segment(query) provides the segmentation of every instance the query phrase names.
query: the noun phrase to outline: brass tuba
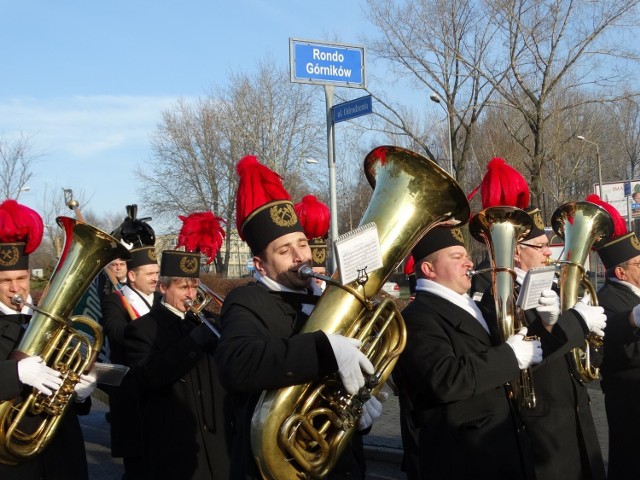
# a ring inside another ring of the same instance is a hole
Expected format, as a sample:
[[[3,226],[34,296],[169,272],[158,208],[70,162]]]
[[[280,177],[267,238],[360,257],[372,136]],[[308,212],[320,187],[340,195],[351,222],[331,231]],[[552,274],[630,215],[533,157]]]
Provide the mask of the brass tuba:
[[[515,279],[514,260],[516,244],[530,232],[533,225],[533,219],[523,210],[515,207],[505,206],[495,206],[481,211],[472,218],[469,227],[471,235],[478,240],[486,244],[491,263],[492,285],[496,310],[498,329],[501,341],[505,342],[508,337],[524,326],[523,312],[517,308],[514,296]],[[533,409],[536,405],[536,398],[530,369],[520,370],[520,379],[513,385],[509,385],[511,393],[516,401],[525,409]]]
[[[587,277],[583,266],[591,249],[599,247],[610,240],[613,233],[613,221],[609,213],[603,208],[596,204],[586,201],[566,203],[557,208],[551,219],[552,227],[558,236],[564,240],[564,248],[558,261],[560,273],[559,283],[560,289],[560,303],[561,311],[565,311],[575,305],[578,299],[580,285],[589,291],[593,304],[597,306],[597,296],[593,286]],[[588,382],[598,379],[600,370],[591,364],[590,354],[591,348],[597,349],[602,346],[602,337],[591,333],[587,337],[584,348],[573,348],[572,353],[572,360],[581,380]]]
[[[406,331],[403,320],[394,302],[387,298],[377,305],[372,300],[388,277],[429,229],[444,223],[455,225],[465,223],[470,216],[470,208],[464,193],[455,180],[434,163],[416,153],[399,147],[385,146],[374,149],[364,160],[365,175],[375,191],[359,225],[375,222],[377,228],[384,267],[368,273],[367,283],[352,282],[344,286],[328,284],[301,333],[323,330],[327,334],[337,333],[360,339],[363,344],[362,350],[372,362],[376,372],[368,380],[368,384],[357,395],[349,395],[336,375],[312,383],[263,392],[254,413],[251,428],[252,449],[263,477],[269,479],[322,478],[329,473],[341,455],[355,429],[364,402],[382,388],[406,342]]]
[[[74,388],[81,374],[89,370],[101,348],[103,336],[101,327],[92,319],[82,316],[67,318],[94,278],[112,259],[130,257],[129,251],[114,238],[92,226],[67,217],[58,217],[57,222],[65,230],[65,243],[61,256],[38,306],[34,307],[34,313],[27,329],[12,356],[19,359],[29,356],[41,356],[48,366],[62,373],[63,385],[49,397],[30,387],[24,395],[0,403],[0,463],[14,464],[27,460],[40,453],[54,436],[56,429],[68,406],[74,399]],[[20,299],[16,299],[16,303],[25,303]],[[93,332],[85,334],[81,330]]]

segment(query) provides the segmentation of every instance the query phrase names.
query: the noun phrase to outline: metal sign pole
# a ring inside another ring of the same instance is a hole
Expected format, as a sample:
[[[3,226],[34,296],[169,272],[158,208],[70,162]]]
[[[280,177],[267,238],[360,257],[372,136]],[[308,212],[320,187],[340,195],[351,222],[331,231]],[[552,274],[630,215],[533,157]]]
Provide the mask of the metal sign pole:
[[[330,195],[330,209],[331,213],[330,222],[330,237],[331,241],[330,246],[338,238],[338,222],[337,195],[336,190],[335,155],[335,149],[334,124],[333,117],[334,87],[331,85],[325,85],[324,88],[326,103],[327,139],[329,179]],[[332,248],[332,253],[331,257],[332,267],[332,274],[337,268],[337,262]]]

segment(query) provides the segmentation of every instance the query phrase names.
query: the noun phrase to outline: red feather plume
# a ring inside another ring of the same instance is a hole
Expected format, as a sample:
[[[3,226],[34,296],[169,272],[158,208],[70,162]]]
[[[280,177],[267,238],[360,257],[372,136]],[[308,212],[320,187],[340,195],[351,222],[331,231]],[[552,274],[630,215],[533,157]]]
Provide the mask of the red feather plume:
[[[294,205],[294,208],[299,221],[308,239],[321,238],[325,238],[328,233],[330,225],[330,210],[325,204],[321,202],[313,195],[305,195],[300,202]]]
[[[606,210],[611,216],[613,220],[614,229],[612,239],[619,237],[627,233],[627,228],[625,220],[614,206],[604,201],[596,194],[589,194],[585,199],[585,200],[600,206]]]
[[[504,159],[496,157],[487,164],[487,171],[480,185],[469,195],[469,199],[473,197],[480,188],[483,209],[496,206],[510,206],[524,209],[529,205],[530,195],[528,184],[522,175],[514,168],[506,163]]]
[[[203,254],[208,257],[207,265],[211,263],[221,246],[225,235],[225,233],[220,223],[225,221],[220,217],[216,217],[210,212],[195,212],[186,217],[184,216],[178,216],[184,222],[178,236],[177,247],[184,247],[186,252],[198,252]]]
[[[409,255],[407,258],[403,271],[405,275],[411,275],[415,273],[415,262],[413,256],[414,255]]]
[[[30,208],[20,204],[9,198],[0,205],[0,242],[26,242],[24,253],[29,254],[38,248],[43,238],[44,226],[42,219],[38,213]]]
[[[276,200],[290,200],[291,198],[288,192],[283,187],[280,175],[258,162],[257,156],[246,156],[237,163],[236,170],[239,177],[239,182],[236,200],[236,223],[237,229],[242,239],[245,240],[242,230],[242,225],[247,216],[257,208]]]

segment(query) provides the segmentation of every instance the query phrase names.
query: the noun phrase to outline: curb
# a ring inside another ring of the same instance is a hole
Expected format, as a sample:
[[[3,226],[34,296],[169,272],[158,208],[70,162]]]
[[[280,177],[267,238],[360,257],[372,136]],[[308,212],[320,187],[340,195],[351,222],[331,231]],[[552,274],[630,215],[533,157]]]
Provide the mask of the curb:
[[[371,460],[393,464],[400,466],[402,464],[403,450],[401,449],[382,446],[364,444],[364,452],[366,460]]]

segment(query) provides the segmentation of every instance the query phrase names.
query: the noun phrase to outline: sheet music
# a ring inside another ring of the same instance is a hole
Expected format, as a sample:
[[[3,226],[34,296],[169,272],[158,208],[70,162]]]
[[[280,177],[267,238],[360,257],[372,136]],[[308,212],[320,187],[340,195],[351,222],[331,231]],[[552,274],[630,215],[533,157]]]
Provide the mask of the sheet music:
[[[539,299],[543,290],[551,289],[555,275],[555,266],[542,267],[530,269],[526,275],[520,290],[516,304],[519,307],[526,310],[539,306]]]
[[[357,279],[363,272],[370,273],[377,269],[382,267],[382,258],[376,223],[369,223],[338,237],[334,243],[338,267],[341,281],[343,285],[351,282]]]
[[[118,386],[121,384],[122,380],[129,370],[129,367],[124,365],[107,363],[98,363],[96,362],[93,367],[93,372],[95,373],[98,383],[114,386]]]

